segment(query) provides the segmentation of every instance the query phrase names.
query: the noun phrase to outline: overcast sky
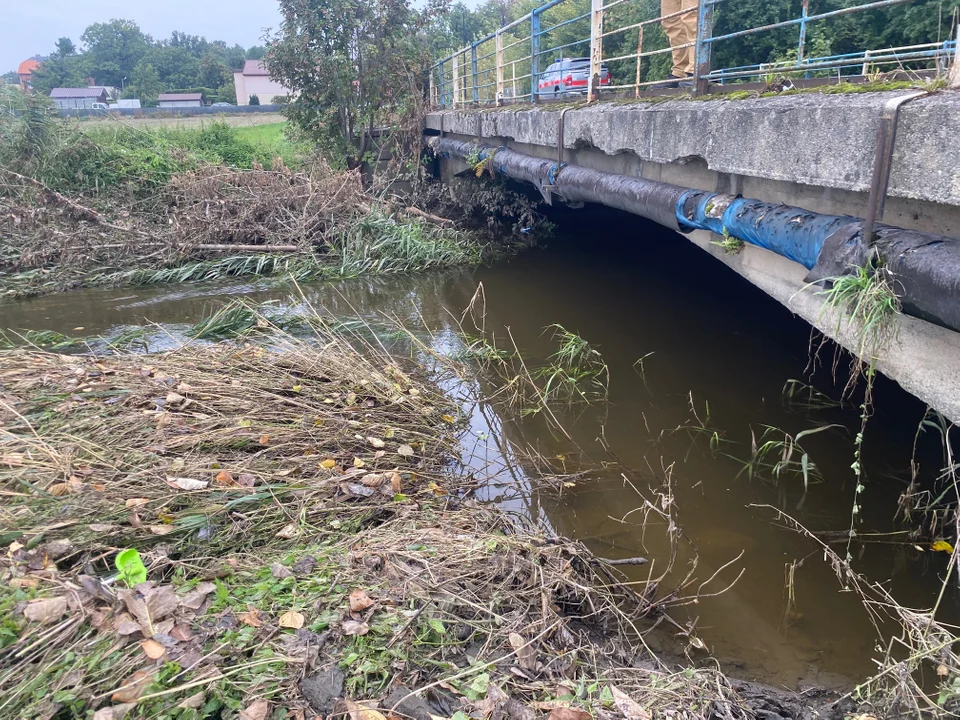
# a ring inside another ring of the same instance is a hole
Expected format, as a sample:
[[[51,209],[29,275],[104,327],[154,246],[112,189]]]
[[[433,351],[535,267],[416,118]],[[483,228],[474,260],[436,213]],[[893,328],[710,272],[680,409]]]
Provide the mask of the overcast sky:
[[[21,61],[36,54],[50,54],[58,37],[68,36],[79,46],[81,33],[91,24],[121,18],[136,21],[143,31],[157,38],[166,38],[175,30],[248,47],[260,43],[264,28],[279,26],[278,0],[0,0],[0,73],[15,70]]]

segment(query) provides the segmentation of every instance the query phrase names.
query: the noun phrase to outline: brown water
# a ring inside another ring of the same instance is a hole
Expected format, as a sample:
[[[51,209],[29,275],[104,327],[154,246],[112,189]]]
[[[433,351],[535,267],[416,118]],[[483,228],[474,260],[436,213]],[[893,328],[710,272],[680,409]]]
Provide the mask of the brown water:
[[[542,361],[553,348],[544,327],[557,322],[598,347],[610,369],[609,401],[562,417],[574,441],[559,438],[537,418],[518,423],[500,416],[494,406],[474,406],[465,447],[474,466],[494,476],[486,492],[559,533],[581,539],[599,555],[612,558],[644,555],[663,562],[663,523],[652,520],[643,533],[640,493],[622,479],[623,467],[640,491],[658,485],[671,465],[679,526],[699,553],[699,582],[742,554],[702,592],[720,590],[744,572],[732,589],[677,612],[678,620],[692,622],[714,657],[741,676],[787,686],[842,685],[868,674],[876,638],[857,597],[843,592],[813,542],[783,528],[771,510],[752,506],[771,505],[784,509],[812,530],[846,530],[853,495],[852,440],[859,422],[856,408],[809,409],[783,399],[785,381],[803,378],[808,364],[809,328],[769,298],[677,236],[633,218],[605,211],[563,215],[564,234],[550,246],[491,268],[407,278],[357,280],[304,287],[307,301],[337,317],[399,317],[411,326],[425,324],[435,347],[450,353],[462,348],[454,324],[481,282],[485,291],[488,330],[508,328],[530,365]],[[1,327],[53,330],[74,335],[116,334],[126,327],[154,321],[154,346],[170,344],[180,324],[196,322],[210,305],[238,296],[286,302],[291,290],[236,282],[222,285],[86,291],[0,305]],[[913,438],[924,408],[889,382],[880,381],[876,393],[877,414],[870,422],[863,447],[867,484],[859,533],[902,530],[893,520],[897,500],[906,483]],[[792,477],[775,484],[747,477],[736,460],[711,451],[706,436],[663,432],[691,422],[691,398],[700,415],[732,441],[722,452],[748,458],[751,434],[770,424],[792,433],[831,422],[846,426],[810,437],[803,443],[825,478],[805,492],[801,478]],[[947,556],[917,552],[909,543],[874,542],[853,546],[857,567],[875,580],[884,581],[903,604],[925,607],[932,603]],[[533,444],[542,454],[593,472],[561,492],[531,490],[523,462],[503,449],[512,442]],[[796,611],[786,623],[785,564],[803,559],[795,574]],[[811,378],[819,390],[836,399],[841,391],[826,368]],[[666,634],[651,636],[651,645],[683,649]],[[929,470],[936,468],[936,448],[925,440],[920,451],[930,453]],[[955,618],[958,597],[950,595],[945,612]],[[645,355],[643,377],[634,363]],[[680,563],[693,556],[686,548]]]

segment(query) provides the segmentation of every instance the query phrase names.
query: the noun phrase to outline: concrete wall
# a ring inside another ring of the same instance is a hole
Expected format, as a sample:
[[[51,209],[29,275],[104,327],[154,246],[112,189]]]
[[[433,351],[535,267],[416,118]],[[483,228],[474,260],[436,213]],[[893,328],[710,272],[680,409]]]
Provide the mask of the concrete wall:
[[[248,105],[250,96],[255,94],[262,104],[272,104],[276,97],[286,97],[290,92],[279,83],[272,80],[269,76],[253,75],[246,76],[239,72],[234,72],[234,80],[238,105]]]

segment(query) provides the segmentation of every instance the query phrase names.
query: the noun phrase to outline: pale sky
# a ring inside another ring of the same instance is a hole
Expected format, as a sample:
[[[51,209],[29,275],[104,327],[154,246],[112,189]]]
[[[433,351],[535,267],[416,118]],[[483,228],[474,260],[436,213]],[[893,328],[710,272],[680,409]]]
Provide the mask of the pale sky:
[[[81,34],[90,24],[121,18],[136,21],[143,31],[157,38],[166,38],[175,30],[246,47],[260,44],[265,28],[278,26],[280,19],[277,0],[0,0],[0,73],[15,70],[21,61],[37,54],[46,55],[53,51],[56,40],[63,36],[70,37],[79,48]]]

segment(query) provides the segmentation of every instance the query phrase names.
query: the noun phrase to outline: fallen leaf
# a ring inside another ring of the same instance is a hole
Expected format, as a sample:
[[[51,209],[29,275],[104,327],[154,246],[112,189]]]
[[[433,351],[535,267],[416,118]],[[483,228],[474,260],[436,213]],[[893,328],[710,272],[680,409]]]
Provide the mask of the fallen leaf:
[[[264,434],[260,436],[259,440],[259,444],[265,446],[269,444],[270,439],[270,435],[266,434]]]
[[[259,699],[252,703],[239,713],[239,720],[265,720],[269,712],[269,702],[265,699]]]
[[[292,570],[278,562],[271,564],[271,574],[274,578],[281,579],[294,576]]]
[[[391,488],[394,494],[400,494],[402,481],[400,474],[395,472],[391,474],[390,482]]]
[[[349,636],[361,636],[367,634],[369,631],[369,627],[366,622],[362,622],[351,619],[346,619],[341,624],[341,629],[344,635]]]
[[[139,623],[144,637],[149,638],[153,636],[157,630],[157,623],[167,617],[176,610],[179,604],[179,599],[172,586],[148,587],[144,584],[139,586],[137,590],[126,590],[118,592],[118,596],[124,603],[127,609]]]
[[[92,720],[121,720],[136,706],[136,702],[128,702],[102,708],[96,711]]]
[[[172,533],[176,529],[171,525],[151,525],[147,527],[150,531],[152,533],[160,536]]]
[[[26,577],[24,578],[12,578],[9,582],[9,586],[15,588],[36,588],[39,584],[39,578]]]
[[[609,687],[612,694],[614,704],[627,720],[651,720],[652,714],[644,708],[625,693],[611,684]]]
[[[244,624],[253,627],[261,627],[264,621],[259,611],[255,609],[247,612],[241,613],[237,616],[239,621]]]
[[[254,487],[256,484],[256,478],[254,475],[247,473],[243,473],[238,476],[236,480],[237,484],[243,487]]]
[[[223,469],[215,476],[215,484],[223,486],[232,486],[237,484],[229,470]]]
[[[386,482],[387,476],[382,473],[372,473],[364,475],[361,479],[361,483],[368,487],[378,487]]]
[[[354,457],[353,462],[353,466],[356,468],[361,468],[365,466],[366,465],[365,461],[358,457]]]
[[[548,720],[592,720],[592,716],[587,712],[575,708],[567,707],[558,707],[551,710]]]
[[[295,523],[289,523],[278,531],[275,536],[284,539],[291,539],[297,536],[298,532],[298,525]]]
[[[183,596],[180,600],[180,607],[192,610],[198,610],[203,603],[206,597],[216,589],[216,585],[211,582],[201,582],[192,590]]]
[[[114,623],[114,628],[117,633],[122,636],[137,634],[141,632],[140,624],[133,619],[131,615],[124,613],[116,619]]]
[[[333,469],[337,464],[335,460],[329,458],[320,462],[319,465],[321,468],[328,469]]]
[[[150,502],[149,498],[130,498],[125,501],[125,507],[130,508],[134,508],[141,507],[146,505]]]
[[[292,386],[292,391],[296,393],[300,393],[302,390],[302,385],[298,384]]]
[[[949,668],[943,664],[939,664],[936,672],[939,677],[945,677],[949,675]]]
[[[383,714],[376,710],[360,703],[345,699],[343,702],[351,720],[386,720]]]
[[[456,418],[454,416],[447,414],[445,414],[441,416],[444,421],[451,424],[456,422]]]
[[[172,477],[168,476],[166,479],[167,484],[173,487],[188,491],[205,489],[209,485],[209,481],[194,479],[195,478],[179,477]]]
[[[369,487],[359,483],[344,482],[338,487],[348,495],[358,497],[369,497],[373,495],[375,491],[374,488]]]
[[[375,601],[370,598],[363,589],[355,589],[350,593],[349,600],[350,612],[361,612],[375,604]]]
[[[414,454],[414,450],[410,445],[405,444],[398,446],[397,453],[404,457],[412,457]]]
[[[248,428],[252,426],[252,421],[248,419],[239,419],[237,422],[237,426],[243,428]]]
[[[108,533],[116,529],[118,527],[112,524],[102,523],[96,523],[88,526],[89,530],[96,533]]]
[[[930,550],[940,552],[953,553],[954,549],[952,545],[948,541],[940,539],[934,542],[930,545]]]
[[[189,626],[185,624],[177,624],[169,633],[171,637],[180,642],[186,642],[190,640],[194,637],[193,633]]]
[[[305,618],[303,614],[295,611],[287,611],[280,616],[278,623],[281,628],[285,628],[298,629],[303,627],[305,622]]]
[[[68,482],[61,482],[51,485],[47,490],[48,494],[55,497],[59,497],[76,492],[80,489]]]
[[[30,601],[24,609],[23,614],[28,620],[44,624],[57,620],[67,612],[68,606],[66,597],[55,597]]]
[[[144,670],[140,670],[135,672],[125,680],[121,686],[112,694],[111,699],[113,702],[124,703],[135,703],[144,693],[153,680],[154,675],[152,671]]]
[[[179,703],[176,707],[179,709],[198,709],[202,707],[206,699],[205,691],[202,691],[190,696]]]
[[[384,432],[384,437],[388,439],[392,439],[394,437],[395,433],[395,429],[391,428],[389,428]]]
[[[385,442],[379,438],[373,437],[367,437],[367,441],[375,448],[381,448],[385,447]]]
[[[535,670],[537,666],[536,656],[536,652],[532,645],[528,643],[522,636],[515,632],[511,632],[508,638],[511,646],[516,654],[520,667],[527,670]]]
[[[140,645],[144,652],[150,659],[155,660],[159,659],[166,654],[166,649],[161,643],[153,639],[148,639],[141,642]]]

